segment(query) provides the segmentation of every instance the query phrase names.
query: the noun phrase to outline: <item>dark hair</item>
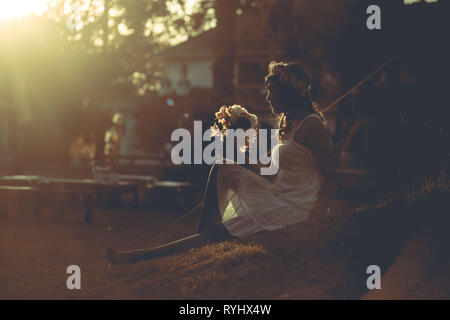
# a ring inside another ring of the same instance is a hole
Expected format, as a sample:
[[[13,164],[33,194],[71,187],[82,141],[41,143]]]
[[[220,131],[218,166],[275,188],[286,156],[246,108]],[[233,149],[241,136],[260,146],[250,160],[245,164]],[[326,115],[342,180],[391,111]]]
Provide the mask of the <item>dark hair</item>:
[[[310,111],[319,115],[323,123],[327,124],[323,114],[319,109],[318,106],[312,97],[311,88],[311,78],[305,66],[300,61],[292,62],[279,62],[273,61],[269,64],[268,73],[265,79],[266,87],[270,90],[270,88],[275,88],[279,90],[281,96],[283,96],[285,100],[291,102],[295,101],[295,103],[290,103],[285,106],[290,105],[290,110],[283,110],[278,119],[278,125],[280,129],[280,137],[283,138],[292,130],[293,122],[298,114],[302,111],[302,108],[310,109]]]

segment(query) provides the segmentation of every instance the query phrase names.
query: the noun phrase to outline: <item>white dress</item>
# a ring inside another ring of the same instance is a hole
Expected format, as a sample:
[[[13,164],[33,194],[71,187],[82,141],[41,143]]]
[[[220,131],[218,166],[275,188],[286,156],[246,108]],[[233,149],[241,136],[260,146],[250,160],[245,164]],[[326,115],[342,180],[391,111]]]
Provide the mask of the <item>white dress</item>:
[[[315,207],[324,180],[317,162],[308,148],[297,143],[292,138],[304,122],[305,118],[294,130],[291,138],[273,148],[272,153],[272,164],[276,159],[277,152],[279,157],[279,169],[274,184],[256,173],[241,166],[235,165],[224,165],[219,167],[217,181],[218,201],[223,224],[232,235],[240,238],[264,230],[275,230],[308,219]],[[240,181],[238,189],[234,191],[223,186],[223,176],[238,171]],[[307,117],[318,116],[317,114],[312,114]]]

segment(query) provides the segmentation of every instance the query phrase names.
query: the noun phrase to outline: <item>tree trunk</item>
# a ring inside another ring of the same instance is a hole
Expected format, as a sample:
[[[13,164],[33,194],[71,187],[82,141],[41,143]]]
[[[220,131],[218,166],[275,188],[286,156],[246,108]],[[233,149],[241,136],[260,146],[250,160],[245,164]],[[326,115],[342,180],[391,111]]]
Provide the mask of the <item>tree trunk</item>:
[[[233,82],[234,74],[234,64],[236,28],[236,20],[237,0],[216,0],[216,4],[215,8],[217,20],[216,34],[215,39],[215,54],[213,62],[213,84],[215,93],[218,99],[220,104],[230,104],[234,97],[234,86]]]
[[[109,27],[108,29],[109,12],[111,5],[111,0],[104,0],[104,10],[102,20],[103,18],[103,54],[104,58],[102,64],[100,72],[104,73],[108,67],[107,63],[108,47]],[[103,126],[97,126],[96,131],[96,135],[95,133],[96,139],[95,164],[98,166],[105,166],[105,152],[104,154],[105,146],[105,130]],[[97,108],[100,106],[94,106]],[[101,95],[103,96],[104,91]]]
[[[285,57],[288,59],[298,59],[299,53],[299,49],[296,37],[298,36],[296,27],[293,20],[294,19],[293,12],[293,0],[285,0],[277,2],[279,1],[273,3],[273,7],[271,8],[270,19],[270,24],[272,29],[276,35],[285,52]]]

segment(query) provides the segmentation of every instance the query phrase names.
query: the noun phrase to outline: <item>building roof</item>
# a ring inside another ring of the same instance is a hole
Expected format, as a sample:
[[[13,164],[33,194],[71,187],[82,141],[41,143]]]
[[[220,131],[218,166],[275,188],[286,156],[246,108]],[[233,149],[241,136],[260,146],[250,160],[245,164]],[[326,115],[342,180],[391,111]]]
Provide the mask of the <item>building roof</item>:
[[[238,16],[237,17],[237,23],[235,39],[235,54],[237,57],[248,56],[278,56],[284,53],[282,46],[278,43],[277,38],[266,24],[257,10],[250,10]],[[215,38],[218,31],[214,28],[200,34],[200,35],[190,38],[186,41],[163,51],[160,55],[167,60],[200,59],[213,59],[215,51]]]

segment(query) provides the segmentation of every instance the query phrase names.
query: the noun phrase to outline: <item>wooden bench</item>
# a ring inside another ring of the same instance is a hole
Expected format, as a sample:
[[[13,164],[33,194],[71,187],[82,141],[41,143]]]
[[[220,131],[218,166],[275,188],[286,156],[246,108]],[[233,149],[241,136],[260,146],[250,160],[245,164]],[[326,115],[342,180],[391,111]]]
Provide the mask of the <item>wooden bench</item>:
[[[38,199],[39,193],[39,188],[23,186],[0,186],[0,218],[4,219],[6,218],[15,216],[19,220],[29,220],[38,217],[39,213]]]
[[[43,177],[30,175],[18,175],[16,176],[4,176],[0,178],[0,186],[4,186],[9,187],[15,186],[22,187],[27,186],[34,187],[36,183],[42,179],[43,179]]]
[[[72,189],[67,187],[63,182],[54,181],[51,181],[38,184],[41,197],[41,207],[49,207],[51,211],[52,220],[56,222],[60,222],[64,220],[64,215],[69,205],[84,208],[84,218],[85,222],[92,222],[95,208],[95,192],[89,189],[83,188],[76,188]]]
[[[52,186],[52,184],[41,184],[37,187],[19,186],[0,186],[0,218],[4,218],[16,216],[20,220],[39,220],[43,209],[48,207],[51,212],[51,220],[57,222],[63,221],[68,201],[75,196],[78,197],[84,209],[86,222],[91,222],[93,218],[94,206],[93,193],[88,191],[71,191],[65,190],[60,186]]]

